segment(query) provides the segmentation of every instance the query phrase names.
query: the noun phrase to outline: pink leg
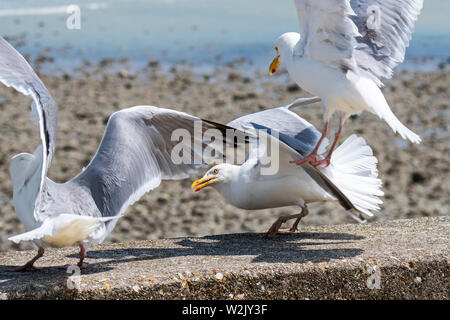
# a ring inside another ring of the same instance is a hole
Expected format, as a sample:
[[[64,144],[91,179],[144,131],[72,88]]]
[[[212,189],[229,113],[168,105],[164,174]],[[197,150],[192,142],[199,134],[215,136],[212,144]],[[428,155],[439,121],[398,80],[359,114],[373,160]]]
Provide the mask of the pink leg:
[[[40,247],[39,247],[37,255],[32,259],[25,264],[26,265],[9,270],[11,272],[15,272],[34,271],[39,270],[39,268],[35,267],[34,264],[36,261],[44,255],[44,248]]]
[[[337,145],[337,143],[342,136],[342,131],[343,127],[342,125],[342,121],[340,121],[339,126],[338,132],[336,133],[334,141],[327,156],[323,159],[318,161],[312,161],[311,164],[316,167],[322,167],[324,168],[329,166],[331,159],[332,154],[334,151]]]
[[[303,163],[309,162],[313,163],[317,162],[317,153],[320,146],[323,141],[327,135],[328,133],[328,121],[326,121],[325,124],[324,131],[323,129],[322,135],[312,152],[309,155],[302,159],[297,161],[291,161],[291,163],[294,163],[298,165],[305,164]]]
[[[86,269],[87,267],[87,265],[83,263],[83,262],[85,258],[85,254],[86,252],[83,244],[82,243],[78,246],[80,246],[80,259],[77,265],[81,269]]]
[[[84,263],[83,262],[85,258],[85,254],[86,252],[83,244],[81,243],[79,244],[80,250],[80,254],[79,252],[80,259],[77,265],[80,269],[86,269],[87,267],[88,266]],[[61,269],[66,269],[70,267],[72,265],[69,264],[59,267]]]
[[[297,227],[301,219],[309,214],[309,212],[307,206],[305,205],[301,213],[292,215],[279,217],[271,227],[266,234],[266,238],[273,237],[277,234],[280,233],[286,234],[293,233],[298,230]],[[294,223],[291,228],[287,229],[280,229],[281,225],[289,220],[293,219],[295,218],[297,219]]]

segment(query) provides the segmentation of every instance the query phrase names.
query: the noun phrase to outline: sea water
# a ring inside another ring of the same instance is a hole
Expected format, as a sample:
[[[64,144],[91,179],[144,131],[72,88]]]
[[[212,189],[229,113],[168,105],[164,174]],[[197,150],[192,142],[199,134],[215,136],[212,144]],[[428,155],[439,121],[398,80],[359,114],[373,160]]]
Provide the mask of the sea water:
[[[28,53],[33,59],[44,52],[53,57],[55,64],[67,66],[75,66],[87,61],[99,61],[106,58],[126,58],[133,64],[139,66],[147,65],[149,61],[155,60],[168,65],[185,61],[194,67],[201,67],[222,64],[244,58],[256,69],[266,69],[274,55],[273,46],[277,37],[286,31],[298,31],[298,22],[293,0],[110,0],[0,0],[0,25],[1,35],[11,37],[22,53]],[[447,60],[450,55],[450,20],[447,16],[450,11],[450,0],[425,0],[424,7],[417,23],[403,67],[422,68],[430,64],[423,63],[425,57],[435,66],[438,62]],[[65,11],[72,3],[80,8],[80,29],[72,29],[67,27],[67,20],[71,15]]]

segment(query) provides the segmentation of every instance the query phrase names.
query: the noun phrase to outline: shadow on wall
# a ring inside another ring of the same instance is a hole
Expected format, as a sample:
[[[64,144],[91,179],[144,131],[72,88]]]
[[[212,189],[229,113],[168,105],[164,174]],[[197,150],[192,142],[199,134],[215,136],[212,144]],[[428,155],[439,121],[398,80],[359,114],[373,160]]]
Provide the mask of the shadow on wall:
[[[263,234],[249,233],[206,236],[197,238],[184,238],[175,243],[183,248],[131,248],[123,250],[96,250],[88,252],[88,259],[107,259],[112,256],[120,261],[121,256],[125,258],[124,262],[155,259],[161,259],[182,256],[237,256],[242,255],[255,256],[252,262],[283,263],[300,263],[311,262],[316,263],[348,257],[355,257],[364,251],[358,248],[326,249],[308,249],[308,246],[327,245],[352,243],[365,237],[342,233],[302,233],[287,235],[279,235],[273,239],[265,239]],[[308,238],[313,242],[297,242]],[[114,263],[119,263],[119,261],[110,260]],[[331,241],[317,241],[313,240],[330,240]],[[77,258],[75,253],[72,257]]]
[[[251,262],[280,263],[301,263],[310,262],[315,263],[326,262],[332,259],[339,259],[353,257],[361,254],[364,250],[354,247],[358,240],[364,239],[364,237],[343,233],[302,233],[286,235],[279,235],[273,239],[265,239],[263,234],[249,233],[217,235],[193,238],[174,239],[179,248],[136,248],[97,250],[88,251],[87,256],[89,262],[87,270],[83,270],[83,274],[92,274],[112,270],[116,264],[157,259],[163,259],[182,256],[254,256]],[[20,273],[14,273],[6,272],[14,266],[0,265],[0,289],[14,282],[31,281],[45,284],[51,277],[52,281],[66,279],[68,275],[57,267],[46,267],[34,272]],[[327,246],[345,244],[350,248],[321,249],[316,246]],[[78,254],[72,254],[67,256],[78,259]],[[103,261],[92,262],[97,259]]]

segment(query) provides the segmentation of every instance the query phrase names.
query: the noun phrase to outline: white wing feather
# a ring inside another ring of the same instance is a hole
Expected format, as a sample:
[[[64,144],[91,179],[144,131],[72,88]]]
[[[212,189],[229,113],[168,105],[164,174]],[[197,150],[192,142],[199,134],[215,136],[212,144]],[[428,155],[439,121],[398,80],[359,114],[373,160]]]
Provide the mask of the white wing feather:
[[[391,78],[394,67],[403,61],[414,28],[414,24],[423,6],[423,0],[294,0],[299,20],[301,40],[295,51],[297,55],[306,56],[314,60],[320,61],[332,67],[352,70],[373,80],[378,86],[382,85],[380,78]]]
[[[41,194],[44,187],[45,178],[54,153],[57,127],[57,105],[45,86],[21,54],[14,49],[7,41],[0,37],[0,82],[9,87],[12,87],[23,94],[33,99],[31,106],[31,114],[30,118],[37,124],[39,124],[41,138],[43,147],[40,189],[39,196]],[[36,198],[35,212],[34,213],[36,220],[39,220],[39,210],[40,196]]]
[[[356,44],[355,38],[359,35],[358,29],[349,16],[355,14],[350,5],[349,0],[294,0],[300,24],[300,29],[301,39],[299,44],[296,48],[295,54],[308,57],[311,59],[321,61],[332,67],[339,68],[345,67],[354,70],[356,65],[353,59],[353,50]]]

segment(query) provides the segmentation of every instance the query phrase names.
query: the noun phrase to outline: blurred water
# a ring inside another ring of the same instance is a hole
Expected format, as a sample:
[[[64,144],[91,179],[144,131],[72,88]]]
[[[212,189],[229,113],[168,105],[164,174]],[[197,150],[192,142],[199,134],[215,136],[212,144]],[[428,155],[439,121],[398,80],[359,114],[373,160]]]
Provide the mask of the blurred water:
[[[20,48],[21,52],[29,53],[33,57],[37,57],[47,47],[52,48],[50,55],[54,57],[57,64],[75,66],[85,60],[99,61],[104,58],[128,58],[135,64],[145,65],[151,60],[157,60],[163,63],[171,64],[186,60],[196,65],[213,65],[230,61],[243,57],[254,62],[254,67],[266,67],[273,55],[273,43],[280,34],[287,31],[297,31],[298,23],[292,0],[124,0],[40,0],[39,2],[31,0],[0,0],[0,28],[2,36],[23,36],[25,41]],[[419,57],[433,57],[430,61],[434,63],[450,57],[450,20],[447,16],[450,11],[450,0],[425,0],[425,5],[416,27],[410,47],[407,51],[407,61],[417,61]],[[81,9],[81,30],[67,30],[65,6],[76,3]],[[418,66],[423,68],[425,64],[421,62]]]

